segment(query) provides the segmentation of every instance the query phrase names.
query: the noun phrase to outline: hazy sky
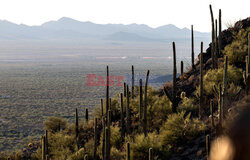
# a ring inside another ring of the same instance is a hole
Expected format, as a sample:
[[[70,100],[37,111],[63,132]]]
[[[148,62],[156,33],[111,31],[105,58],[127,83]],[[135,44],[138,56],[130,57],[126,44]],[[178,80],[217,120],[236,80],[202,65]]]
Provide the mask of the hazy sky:
[[[0,20],[8,20],[19,24],[21,23],[29,25],[39,25],[50,20],[56,20],[62,17],[70,17],[77,20],[84,21],[91,21],[95,23],[105,24],[108,23],[116,23],[129,24],[131,23],[146,24],[152,27],[156,27],[170,23],[182,28],[185,27],[189,27],[193,23],[195,30],[204,31],[210,31],[211,26],[210,21],[209,4],[213,5],[215,17],[217,18],[219,8],[222,8],[223,24],[232,23],[241,18],[245,18],[250,15],[250,0],[0,0]]]

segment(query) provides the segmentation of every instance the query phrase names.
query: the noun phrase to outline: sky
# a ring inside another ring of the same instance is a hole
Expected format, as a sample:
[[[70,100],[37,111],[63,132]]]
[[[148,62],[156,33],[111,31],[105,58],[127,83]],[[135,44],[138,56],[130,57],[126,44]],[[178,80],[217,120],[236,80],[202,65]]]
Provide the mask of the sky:
[[[209,32],[211,29],[211,22],[209,8],[209,4],[212,4],[215,18],[218,18],[218,10],[222,9],[223,28],[239,20],[250,16],[250,0],[0,0],[0,20],[7,20],[18,24],[35,25],[40,25],[45,22],[52,20],[57,20],[62,17],[69,17],[81,21],[89,21],[100,24],[114,23],[117,24],[129,24],[134,23],[141,24],[145,24],[153,28],[168,24],[173,24],[180,28],[184,28],[185,27],[190,28],[191,24],[193,24],[196,31]]]

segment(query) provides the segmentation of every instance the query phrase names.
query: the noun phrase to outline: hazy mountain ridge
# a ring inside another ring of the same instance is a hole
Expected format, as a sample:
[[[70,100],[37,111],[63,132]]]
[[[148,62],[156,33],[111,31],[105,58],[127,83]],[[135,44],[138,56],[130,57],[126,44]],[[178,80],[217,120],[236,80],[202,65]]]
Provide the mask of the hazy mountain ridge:
[[[133,41],[144,42],[163,41],[173,39],[177,39],[181,40],[189,38],[190,40],[190,30],[186,28],[181,29],[171,24],[162,26],[156,28],[152,28],[144,24],[131,24],[127,25],[119,24],[97,24],[90,22],[82,22],[70,18],[64,17],[56,21],[50,21],[43,24],[39,26],[30,26],[22,24],[19,25],[5,20],[0,21],[0,40],[12,40],[16,41],[21,40],[57,40],[55,41],[76,39],[83,40],[94,39],[97,41],[105,41],[109,40],[122,41]],[[194,32],[196,39],[201,39],[205,41],[209,39],[210,34],[201,32]]]

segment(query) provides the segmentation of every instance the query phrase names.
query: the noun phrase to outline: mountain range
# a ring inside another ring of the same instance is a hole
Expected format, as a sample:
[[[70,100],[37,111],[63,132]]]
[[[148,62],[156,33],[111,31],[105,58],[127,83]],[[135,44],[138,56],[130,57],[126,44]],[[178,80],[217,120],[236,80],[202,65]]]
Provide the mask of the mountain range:
[[[82,22],[70,18],[64,17],[56,21],[50,21],[43,24],[39,26],[30,26],[22,24],[17,24],[4,20],[0,20],[0,40],[17,41],[29,40],[42,41],[73,41],[71,40],[80,41],[89,41],[94,42],[99,41],[106,42],[104,41],[137,42],[162,42],[176,40],[184,41],[189,40],[190,42],[190,30],[186,28],[181,29],[171,24],[162,26],[156,28],[152,28],[146,25],[142,24],[131,24],[127,25],[119,24],[97,24],[90,22]],[[196,39],[207,41],[210,35],[209,33],[195,31],[194,33]]]

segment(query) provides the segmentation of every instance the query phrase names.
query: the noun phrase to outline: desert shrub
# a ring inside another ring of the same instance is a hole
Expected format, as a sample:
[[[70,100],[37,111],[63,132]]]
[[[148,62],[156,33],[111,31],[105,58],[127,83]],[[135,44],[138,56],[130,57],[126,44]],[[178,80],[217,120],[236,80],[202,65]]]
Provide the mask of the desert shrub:
[[[88,141],[84,146],[85,154],[89,155],[88,156],[88,159],[91,160],[93,159],[94,151],[94,139],[92,139]]]
[[[213,95],[214,93],[213,89],[214,85],[216,85],[218,89],[218,84],[222,84],[223,82],[223,80],[224,68],[220,68],[218,69],[206,71],[208,72],[204,75],[203,80],[204,95],[210,96],[208,95]],[[242,78],[242,71],[238,68],[231,65],[229,65],[228,68],[228,79],[227,77],[228,84],[232,83],[236,83],[240,81]],[[199,86],[196,91],[196,95],[200,96],[199,95],[200,86]]]
[[[85,149],[84,148],[80,148],[79,151],[75,152],[69,159],[70,160],[83,160],[85,155],[86,155]]]
[[[192,98],[182,97],[182,101],[181,102],[178,106],[177,111],[180,112],[184,111],[184,112],[188,113],[190,112],[196,114],[198,109],[198,105],[196,103],[195,105],[195,100]]]
[[[240,30],[241,31],[237,32],[239,33],[234,35],[234,39],[232,43],[228,45],[224,48],[223,53],[228,56],[229,60],[229,63],[240,67],[243,67],[238,65],[245,61],[245,57],[247,54],[247,37],[249,32],[250,34],[250,26],[249,28]]]
[[[53,159],[58,160],[63,159],[67,159],[76,151],[77,147],[74,135],[70,135],[64,134],[61,132],[57,132],[59,133],[52,134],[50,135],[49,140],[49,152],[53,157]]]
[[[206,129],[205,124],[197,119],[191,119],[189,113],[185,118],[184,116],[184,112],[179,113],[170,115],[165,123],[162,127],[160,131],[160,133],[162,140],[162,145],[164,146],[173,145],[184,142],[184,141],[188,139],[196,136]]]
[[[66,120],[59,117],[49,117],[48,120],[47,119],[44,123],[44,125],[47,131],[48,130],[50,132],[54,133],[60,131],[60,130],[64,130],[65,129],[67,124]]]
[[[131,149],[131,157],[133,160],[137,160],[148,159],[149,152],[149,148],[152,148],[154,153],[154,159],[166,159],[169,155],[169,154],[168,150],[163,150],[162,146],[161,145],[161,141],[157,134],[153,133],[149,133],[147,137],[146,137],[142,134],[136,135],[133,142],[130,139]]]
[[[126,153],[124,152],[122,152],[116,148],[115,147],[111,147],[110,152],[110,159],[115,160],[124,160],[126,155]]]

